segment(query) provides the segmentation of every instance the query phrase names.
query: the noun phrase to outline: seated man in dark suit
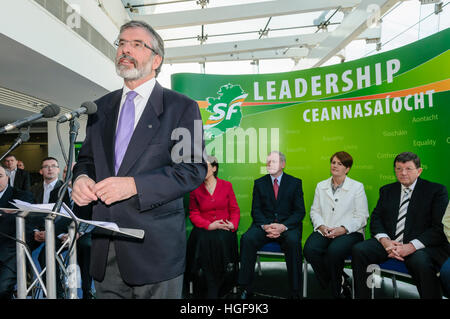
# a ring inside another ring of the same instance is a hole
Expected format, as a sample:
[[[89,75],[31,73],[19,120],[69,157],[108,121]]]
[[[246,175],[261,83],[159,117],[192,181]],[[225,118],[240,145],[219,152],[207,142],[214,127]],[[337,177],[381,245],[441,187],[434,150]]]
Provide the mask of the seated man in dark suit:
[[[305,213],[302,186],[302,181],[283,172],[286,162],[286,158],[282,153],[275,151],[270,153],[267,159],[267,169],[269,174],[254,181],[252,212],[253,223],[240,240],[241,265],[238,282],[241,288],[241,298],[245,299],[252,294],[252,285],[257,251],[266,244],[272,241],[279,242],[285,255],[289,281],[290,292],[292,298],[301,298],[302,278],[301,273],[302,253],[301,241],[302,233],[302,223]]]
[[[367,282],[369,274],[367,270],[369,265],[382,263],[391,257],[404,262],[418,289],[421,298],[441,298],[440,282],[436,275],[447,256],[446,247],[447,241],[443,231],[442,220],[448,201],[448,194],[445,186],[419,178],[422,171],[419,158],[415,153],[405,152],[398,155],[394,161],[394,169],[398,182],[386,185],[380,188],[380,196],[376,206],[371,216],[370,227],[372,238],[355,245],[352,252],[352,266],[355,285],[355,298],[370,298],[370,288]]]
[[[15,216],[0,212],[0,299],[8,299],[12,298],[17,275],[16,268],[16,242],[11,238],[6,237],[9,236],[15,238],[16,236]],[[0,166],[0,208],[16,208],[9,202],[18,199],[25,201],[32,201],[32,196],[30,192],[21,191],[11,187],[8,183],[8,176],[4,167]],[[31,237],[31,230],[26,232],[27,242]]]
[[[57,159],[53,157],[48,157],[42,160],[40,173],[43,178],[43,182],[33,185],[32,191],[35,203],[42,204],[55,203],[58,199],[58,193],[63,184],[63,181],[59,179],[60,168]],[[34,233],[33,240],[30,244],[33,250],[45,241],[45,218],[42,216],[34,216],[29,219],[29,223],[32,225]],[[70,219],[57,217],[55,220],[55,233],[57,236],[63,233],[67,233],[67,229],[70,223]],[[39,262],[42,268],[45,267],[45,249],[42,249],[38,257]],[[62,297],[62,286],[59,280],[59,267],[56,267],[57,271],[57,277],[58,281],[57,288],[59,296]],[[71,206],[71,200],[67,191],[63,200],[69,208]],[[60,240],[56,240],[56,249],[59,249],[61,242]]]
[[[14,155],[10,154],[4,158],[5,167],[9,173],[10,180],[9,181],[11,186],[17,189],[25,191],[30,191],[31,185],[31,180],[29,172],[26,171],[17,167],[18,161]]]

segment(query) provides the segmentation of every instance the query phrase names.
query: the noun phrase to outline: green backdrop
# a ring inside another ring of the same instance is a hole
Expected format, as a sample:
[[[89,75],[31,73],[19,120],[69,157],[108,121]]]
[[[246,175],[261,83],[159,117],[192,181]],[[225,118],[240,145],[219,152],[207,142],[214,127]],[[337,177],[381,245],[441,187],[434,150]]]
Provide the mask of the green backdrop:
[[[309,211],[312,203],[316,184],[330,176],[329,167],[330,156],[336,151],[345,150],[353,156],[354,164],[348,175],[364,184],[370,211],[375,207],[380,186],[396,181],[392,163],[397,154],[404,151],[416,152],[422,160],[423,178],[450,186],[448,170],[450,138],[450,51],[450,28],[398,49],[365,58],[332,66],[275,74],[230,75],[192,74],[172,74],[172,88],[198,101],[203,121],[207,151],[217,156],[220,162],[219,177],[232,182],[241,212],[241,221],[237,234],[241,235],[249,228],[253,181],[266,173],[265,161],[268,151],[275,149],[284,153],[287,158],[286,172],[302,179],[305,205],[307,213],[303,223],[303,244],[312,231]]]

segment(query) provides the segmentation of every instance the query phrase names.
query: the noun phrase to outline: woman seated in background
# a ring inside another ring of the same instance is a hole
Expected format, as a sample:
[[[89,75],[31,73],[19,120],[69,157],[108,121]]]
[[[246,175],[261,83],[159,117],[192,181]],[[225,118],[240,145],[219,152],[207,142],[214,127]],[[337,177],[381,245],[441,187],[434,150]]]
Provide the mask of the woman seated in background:
[[[369,216],[367,200],[363,184],[352,179],[347,176],[353,162],[351,155],[342,151],[331,155],[331,177],[318,183],[315,192],[314,200],[311,208],[310,215],[313,224],[314,230],[305,243],[304,256],[311,265],[323,289],[331,285],[332,292],[334,298],[351,298],[351,287],[348,281],[348,277],[343,270],[345,260],[351,253],[353,245],[364,240],[364,230]]]
[[[240,212],[232,186],[230,182],[217,178],[219,165],[217,159],[212,156],[207,156],[208,171],[203,184],[190,193],[189,208],[189,216],[194,227],[190,235],[187,246],[187,261],[186,280],[194,280],[194,295],[201,298],[218,298],[234,286],[237,278],[238,264],[238,257],[237,230],[240,218]]]

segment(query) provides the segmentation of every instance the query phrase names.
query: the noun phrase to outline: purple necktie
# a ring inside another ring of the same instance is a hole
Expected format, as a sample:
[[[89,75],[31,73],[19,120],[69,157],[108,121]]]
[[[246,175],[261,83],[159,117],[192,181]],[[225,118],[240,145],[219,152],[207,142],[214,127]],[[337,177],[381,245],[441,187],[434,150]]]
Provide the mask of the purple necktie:
[[[115,173],[117,174],[121,164],[134,130],[135,111],[134,98],[136,97],[137,93],[133,91],[129,91],[127,95],[126,99],[122,107],[116,132],[115,145]]]

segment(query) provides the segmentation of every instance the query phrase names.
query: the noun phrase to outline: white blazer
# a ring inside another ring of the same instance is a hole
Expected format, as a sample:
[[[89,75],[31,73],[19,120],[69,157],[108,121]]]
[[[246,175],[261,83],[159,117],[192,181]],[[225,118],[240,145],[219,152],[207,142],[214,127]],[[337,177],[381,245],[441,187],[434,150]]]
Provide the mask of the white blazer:
[[[314,200],[311,208],[310,215],[315,231],[318,231],[318,227],[322,225],[330,227],[338,227],[343,226],[347,229],[349,233],[356,232],[361,232],[364,236],[364,227],[366,226],[369,215],[367,198],[365,193],[363,184],[350,178],[347,176],[344,181],[343,185],[333,194],[331,184],[331,177],[318,183],[315,192]]]

